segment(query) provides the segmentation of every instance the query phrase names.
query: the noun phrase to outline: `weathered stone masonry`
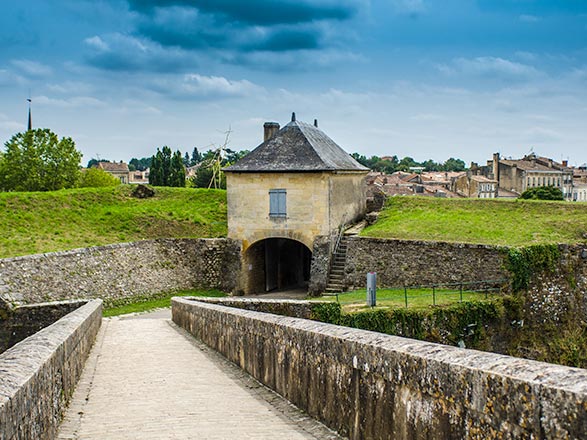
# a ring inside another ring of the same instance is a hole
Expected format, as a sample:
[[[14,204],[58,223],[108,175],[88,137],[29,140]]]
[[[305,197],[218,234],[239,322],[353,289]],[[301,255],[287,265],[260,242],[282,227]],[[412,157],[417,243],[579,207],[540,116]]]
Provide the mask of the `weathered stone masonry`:
[[[505,268],[505,259],[507,255],[507,248],[494,246],[457,243],[400,240],[355,237],[350,237],[348,241],[346,269],[346,282],[348,286],[364,287],[366,274],[371,271],[377,272],[379,285],[387,287],[413,286],[473,281],[508,279],[510,275]]]
[[[102,300],[92,300],[62,318],[55,323],[22,341],[0,355],[0,439],[5,440],[49,440],[54,438],[59,423],[83,369],[86,360],[101,325],[102,313]]]
[[[0,316],[0,353],[44,328],[54,323],[64,316],[85,304],[87,300],[74,300],[72,301],[63,301],[20,306],[13,309],[8,308],[4,316]]]
[[[300,319],[225,307],[176,297],[172,305],[173,320],[245,370],[254,377],[333,429],[353,439],[515,439],[526,438],[559,439],[564,438],[587,439],[587,371],[494,354],[462,349]]]
[[[131,243],[119,244],[5,259],[0,260],[0,296],[11,302],[27,304],[77,298],[102,298],[106,304],[125,298],[145,296],[184,289],[201,288],[215,288],[230,292],[235,286],[240,264],[240,245],[235,241],[227,239],[159,239]]]

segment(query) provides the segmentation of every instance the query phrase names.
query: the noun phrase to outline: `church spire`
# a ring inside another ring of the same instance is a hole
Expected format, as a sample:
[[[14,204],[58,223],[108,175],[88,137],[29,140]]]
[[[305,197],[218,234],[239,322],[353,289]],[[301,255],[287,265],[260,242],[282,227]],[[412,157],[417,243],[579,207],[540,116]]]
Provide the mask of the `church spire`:
[[[29,102],[28,109],[28,126],[27,130],[29,131],[32,130],[32,122],[31,107],[32,99],[31,101],[30,94],[28,99],[27,97],[28,104]]]

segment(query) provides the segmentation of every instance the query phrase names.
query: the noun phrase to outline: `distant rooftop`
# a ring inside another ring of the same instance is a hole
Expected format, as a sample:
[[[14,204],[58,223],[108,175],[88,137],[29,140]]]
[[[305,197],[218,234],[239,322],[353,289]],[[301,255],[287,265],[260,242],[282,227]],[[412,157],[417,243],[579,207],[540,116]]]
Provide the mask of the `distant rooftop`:
[[[129,169],[127,164],[123,162],[118,163],[116,162],[98,162],[97,167],[106,171],[111,172],[129,172]]]
[[[275,134],[261,144],[250,153],[233,165],[224,169],[228,172],[276,172],[345,171],[368,171],[368,169],[360,164],[317,127],[317,122],[313,125],[295,120],[295,113],[291,122],[282,128]]]

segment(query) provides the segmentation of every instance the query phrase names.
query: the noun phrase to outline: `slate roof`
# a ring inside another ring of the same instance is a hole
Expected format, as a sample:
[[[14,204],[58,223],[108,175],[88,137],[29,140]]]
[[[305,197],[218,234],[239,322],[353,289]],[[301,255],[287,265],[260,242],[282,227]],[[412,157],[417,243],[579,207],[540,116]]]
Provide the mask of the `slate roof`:
[[[360,164],[347,153],[323,132],[315,126],[299,121],[294,120],[282,128],[271,138],[264,142],[236,163],[223,170],[227,172],[302,172],[325,171],[368,171],[368,169]]]
[[[108,172],[129,172],[129,169],[127,164],[122,162],[121,163],[113,162],[98,162],[97,167],[102,169]]]

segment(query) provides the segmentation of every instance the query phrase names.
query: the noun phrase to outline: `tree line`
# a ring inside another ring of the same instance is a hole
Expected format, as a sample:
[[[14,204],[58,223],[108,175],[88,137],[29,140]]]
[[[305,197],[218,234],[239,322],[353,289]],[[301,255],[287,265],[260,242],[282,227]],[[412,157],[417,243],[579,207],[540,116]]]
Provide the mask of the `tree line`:
[[[387,174],[391,174],[397,171],[409,172],[410,168],[421,167],[426,171],[455,171],[457,172],[466,170],[465,162],[461,159],[451,158],[442,163],[435,162],[431,159],[421,162],[417,162],[412,158],[407,156],[401,159],[396,156],[387,157],[383,158],[375,155],[369,158],[356,152],[351,154],[353,158],[363,165],[375,171],[383,172]]]

